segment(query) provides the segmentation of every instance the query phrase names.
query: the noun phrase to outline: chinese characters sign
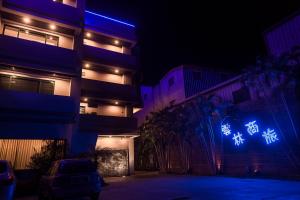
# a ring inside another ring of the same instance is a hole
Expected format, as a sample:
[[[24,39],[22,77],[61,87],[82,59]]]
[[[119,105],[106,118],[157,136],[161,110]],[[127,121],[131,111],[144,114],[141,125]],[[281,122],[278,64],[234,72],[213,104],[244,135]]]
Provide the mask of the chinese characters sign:
[[[267,130],[263,131],[261,135],[267,144],[270,144],[275,142],[279,140],[277,136],[277,134],[274,129],[267,128]],[[256,121],[250,121],[245,124],[246,132],[251,136],[255,135],[260,133],[260,129]],[[232,140],[233,140],[235,145],[238,146],[244,143],[245,140],[243,135],[242,133],[238,131],[238,132],[233,134]],[[221,124],[221,130],[224,135],[227,136],[231,135],[232,132],[231,125],[228,123],[224,124]]]

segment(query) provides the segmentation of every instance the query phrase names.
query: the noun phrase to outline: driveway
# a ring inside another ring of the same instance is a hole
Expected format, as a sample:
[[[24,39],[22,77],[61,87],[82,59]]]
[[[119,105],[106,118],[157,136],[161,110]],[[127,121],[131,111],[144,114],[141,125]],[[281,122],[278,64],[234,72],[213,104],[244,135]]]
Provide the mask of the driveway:
[[[101,200],[181,200],[197,199],[206,200],[218,200],[222,199],[231,200],[262,200],[300,200],[300,181],[273,180],[269,179],[260,179],[217,177],[184,176],[167,175],[165,176],[157,175],[152,175],[150,176],[136,176],[121,178],[111,178],[106,181],[110,184],[104,188],[101,196]],[[33,197],[31,198],[22,198],[22,200],[33,200],[37,199]]]

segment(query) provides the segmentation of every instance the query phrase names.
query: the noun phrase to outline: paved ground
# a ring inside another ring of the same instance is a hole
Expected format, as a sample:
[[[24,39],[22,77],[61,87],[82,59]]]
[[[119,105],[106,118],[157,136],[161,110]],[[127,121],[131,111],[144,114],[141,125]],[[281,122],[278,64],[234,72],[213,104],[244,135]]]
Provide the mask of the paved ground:
[[[109,182],[109,186],[105,187],[101,195],[101,200],[181,200],[197,199],[202,200],[219,200],[223,199],[230,200],[274,200],[300,200],[300,181],[271,180],[269,179],[244,179],[238,178],[216,177],[183,176],[135,176],[137,177],[114,178],[106,180]],[[34,200],[37,198],[22,198],[22,200]]]

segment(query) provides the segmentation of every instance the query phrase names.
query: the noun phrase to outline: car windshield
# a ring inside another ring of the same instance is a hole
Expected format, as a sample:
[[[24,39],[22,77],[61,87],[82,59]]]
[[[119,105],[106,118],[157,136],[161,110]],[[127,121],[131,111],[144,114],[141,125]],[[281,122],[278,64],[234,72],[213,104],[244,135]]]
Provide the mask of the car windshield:
[[[7,169],[7,167],[6,163],[1,163],[0,161],[0,174],[3,173],[5,173]]]
[[[81,161],[75,162],[77,161],[72,161],[70,162],[65,162],[61,164],[58,171],[60,172],[58,173],[67,174],[80,173],[95,172],[96,170],[96,166],[90,161]]]

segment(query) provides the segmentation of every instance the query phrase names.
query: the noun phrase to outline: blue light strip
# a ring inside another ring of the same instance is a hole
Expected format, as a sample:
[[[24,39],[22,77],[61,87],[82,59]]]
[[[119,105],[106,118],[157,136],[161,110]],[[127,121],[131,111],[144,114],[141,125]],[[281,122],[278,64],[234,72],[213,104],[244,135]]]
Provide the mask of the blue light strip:
[[[96,13],[86,10],[85,12],[91,14],[96,15],[96,16],[104,18],[109,20],[123,24],[131,27],[135,28],[135,26],[131,24],[125,22],[115,19],[109,17]]]

